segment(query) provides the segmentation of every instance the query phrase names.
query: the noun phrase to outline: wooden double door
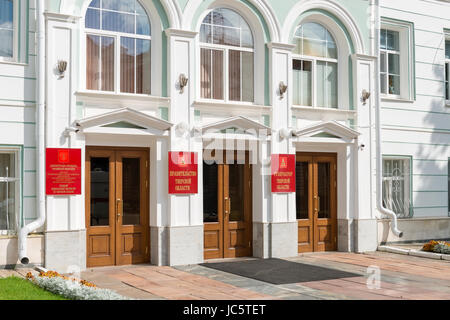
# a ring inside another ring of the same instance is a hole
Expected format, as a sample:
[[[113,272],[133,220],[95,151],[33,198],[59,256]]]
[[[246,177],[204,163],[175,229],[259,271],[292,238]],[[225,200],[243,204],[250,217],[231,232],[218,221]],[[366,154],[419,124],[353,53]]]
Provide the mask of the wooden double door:
[[[333,251],[337,251],[337,158],[336,154],[328,154],[298,153],[296,156],[296,202],[298,226],[298,253],[312,252]]]
[[[149,151],[145,149],[106,148],[88,147],[86,153],[86,218],[87,240],[87,266],[92,267],[136,264],[149,262],[150,258],[149,247],[149,189],[148,183],[149,171]]]
[[[203,200],[204,222],[204,259],[211,259],[245,257],[252,256],[252,167],[249,163],[249,152],[237,152],[233,155],[223,153],[222,161],[215,162],[215,153],[212,154],[212,159],[208,159],[205,155],[203,166]]]

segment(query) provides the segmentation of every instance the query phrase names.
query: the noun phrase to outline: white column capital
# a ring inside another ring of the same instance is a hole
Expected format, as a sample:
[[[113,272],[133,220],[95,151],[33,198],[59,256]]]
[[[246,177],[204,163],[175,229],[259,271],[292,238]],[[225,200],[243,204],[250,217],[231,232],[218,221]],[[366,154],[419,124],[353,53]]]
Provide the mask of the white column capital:
[[[190,38],[194,38],[197,36],[198,32],[194,32],[192,31],[179,29],[169,28],[170,29],[166,29],[165,32],[168,37],[179,37]]]
[[[295,48],[296,46],[291,44],[274,42],[269,42],[271,43],[267,43],[267,47],[271,50],[275,50],[292,52]]]

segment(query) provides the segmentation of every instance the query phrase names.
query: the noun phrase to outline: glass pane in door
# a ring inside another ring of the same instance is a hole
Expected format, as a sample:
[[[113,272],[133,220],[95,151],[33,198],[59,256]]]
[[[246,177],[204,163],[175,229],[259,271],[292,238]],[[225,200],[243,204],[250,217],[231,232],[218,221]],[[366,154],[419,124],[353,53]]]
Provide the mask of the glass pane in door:
[[[330,184],[331,180],[331,163],[317,163],[318,171],[318,178],[317,183],[318,183],[319,209],[319,219],[327,219],[331,218],[330,198],[331,194],[330,195],[331,188]]]
[[[309,219],[308,208],[309,210],[309,162],[297,162],[296,167],[296,200],[297,216],[297,220]]]
[[[231,208],[230,212],[229,221],[233,222],[240,221],[244,221],[244,173],[245,165],[231,164],[233,165],[229,165],[229,195],[231,204]]]
[[[218,165],[214,163],[209,165],[204,162],[203,169],[203,201],[204,223],[215,223],[219,222],[218,217]]]
[[[123,216],[122,225],[140,225],[140,195],[141,197],[140,188],[140,158],[123,158],[122,163],[123,165],[122,170],[122,186],[123,208]]]
[[[109,191],[110,185],[109,158],[91,158],[91,192],[90,194],[91,226],[109,226]]]

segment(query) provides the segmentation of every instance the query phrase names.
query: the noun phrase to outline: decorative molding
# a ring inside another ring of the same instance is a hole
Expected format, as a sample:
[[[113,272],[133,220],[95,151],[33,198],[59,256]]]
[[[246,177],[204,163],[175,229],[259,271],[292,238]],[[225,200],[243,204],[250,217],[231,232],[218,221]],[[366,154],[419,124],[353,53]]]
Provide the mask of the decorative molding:
[[[237,115],[248,114],[252,114],[256,113],[258,114],[265,113],[269,114],[273,108],[271,106],[267,106],[254,104],[250,103],[240,103],[230,102],[230,103],[211,101],[194,101],[193,106],[196,110],[217,112],[219,113],[225,110],[228,115],[235,113]]]
[[[44,15],[46,18],[46,20],[50,20],[55,21],[72,23],[76,23],[83,17],[79,16],[72,15],[57,13],[49,12],[45,12]]]
[[[330,121],[328,122],[320,122],[320,123],[305,127],[295,132],[295,135],[299,141],[304,139],[309,140],[313,139],[319,141],[326,140],[326,142],[330,142],[330,139],[318,138],[314,138],[313,136],[321,133],[325,133],[333,135],[341,139],[333,139],[336,140],[342,140],[346,143],[351,143],[360,136],[360,133],[345,126],[335,121]]]
[[[344,8],[334,0],[301,0],[291,9],[289,14],[284,21],[284,23],[281,35],[282,35],[281,42],[289,43],[291,32],[296,26],[297,19],[299,18],[300,14],[313,9],[320,9],[329,12],[338,18],[340,21],[346,28],[352,40],[355,49],[355,53],[360,53],[362,54],[366,52],[362,34],[358,27],[356,22],[353,18],[351,13]]]
[[[280,41],[281,33],[281,28],[275,13],[272,8],[268,3],[267,0],[247,0],[252,4],[253,4],[262,16],[263,17],[268,28],[271,39],[271,41]],[[199,7],[206,0],[190,0],[187,4],[184,13],[182,21],[183,21],[183,29],[191,30],[193,21]],[[244,6],[248,9],[246,5],[238,1],[226,0],[215,0],[210,4],[209,8],[215,8],[223,6],[227,7],[239,9],[239,7],[243,8]]]
[[[166,131],[172,128],[173,124],[169,122],[146,114],[129,108],[124,108],[118,110],[98,115],[80,120],[76,122],[76,125],[82,129],[90,129],[88,128],[98,127],[122,121],[129,122],[136,125],[145,127],[149,129],[154,129],[162,131]]]
[[[168,37],[176,36],[190,38],[194,38],[197,36],[198,32],[191,31],[187,30],[183,30],[179,29],[169,28],[170,29],[166,29],[165,32]]]
[[[347,110],[327,108],[304,107],[300,106],[292,106],[292,110],[293,114],[297,116],[300,120],[301,118],[305,119],[309,119],[308,115],[314,115],[313,118],[317,118],[317,116],[320,116],[322,121],[327,121],[328,119],[339,120],[345,120],[352,119],[356,118],[357,112],[356,110]]]
[[[175,0],[161,0],[161,3],[165,10],[168,17],[169,21],[170,28],[181,28],[183,15],[182,11],[177,1]]]
[[[244,130],[244,131],[255,130],[255,133],[258,133],[259,130],[266,130],[269,136],[273,130],[271,128],[264,125],[260,123],[247,118],[242,116],[237,116],[209,124],[205,125],[200,129],[204,132],[210,130],[225,130],[229,128],[234,127]]]
[[[270,42],[271,43],[267,43],[267,47],[271,50],[275,49],[280,50],[282,50],[292,52],[296,47],[296,45],[294,45],[286,43],[282,43]]]
[[[145,95],[127,94],[122,93],[120,94],[104,92],[88,91],[79,91],[74,93],[78,101],[82,101],[86,103],[98,104],[116,106],[126,106],[132,104],[150,106],[154,105],[160,107],[169,106],[170,102],[170,98],[161,97]]]
[[[378,57],[370,55],[363,54],[359,54],[357,53],[352,55],[352,59],[367,61],[377,61]]]

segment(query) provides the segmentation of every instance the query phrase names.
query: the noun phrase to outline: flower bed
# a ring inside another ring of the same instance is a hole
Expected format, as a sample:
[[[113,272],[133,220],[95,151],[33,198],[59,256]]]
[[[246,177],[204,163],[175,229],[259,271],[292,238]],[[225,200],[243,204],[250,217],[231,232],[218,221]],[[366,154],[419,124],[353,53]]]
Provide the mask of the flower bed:
[[[98,288],[93,284],[87,281],[67,277],[53,271],[46,272],[41,272],[36,278],[30,273],[27,274],[27,279],[31,281],[40,287],[48,291],[62,296],[72,300],[129,300],[126,298],[109,289],[102,289]]]
[[[450,243],[442,241],[430,241],[423,246],[422,250],[424,251],[437,253],[444,254],[450,254]]]

